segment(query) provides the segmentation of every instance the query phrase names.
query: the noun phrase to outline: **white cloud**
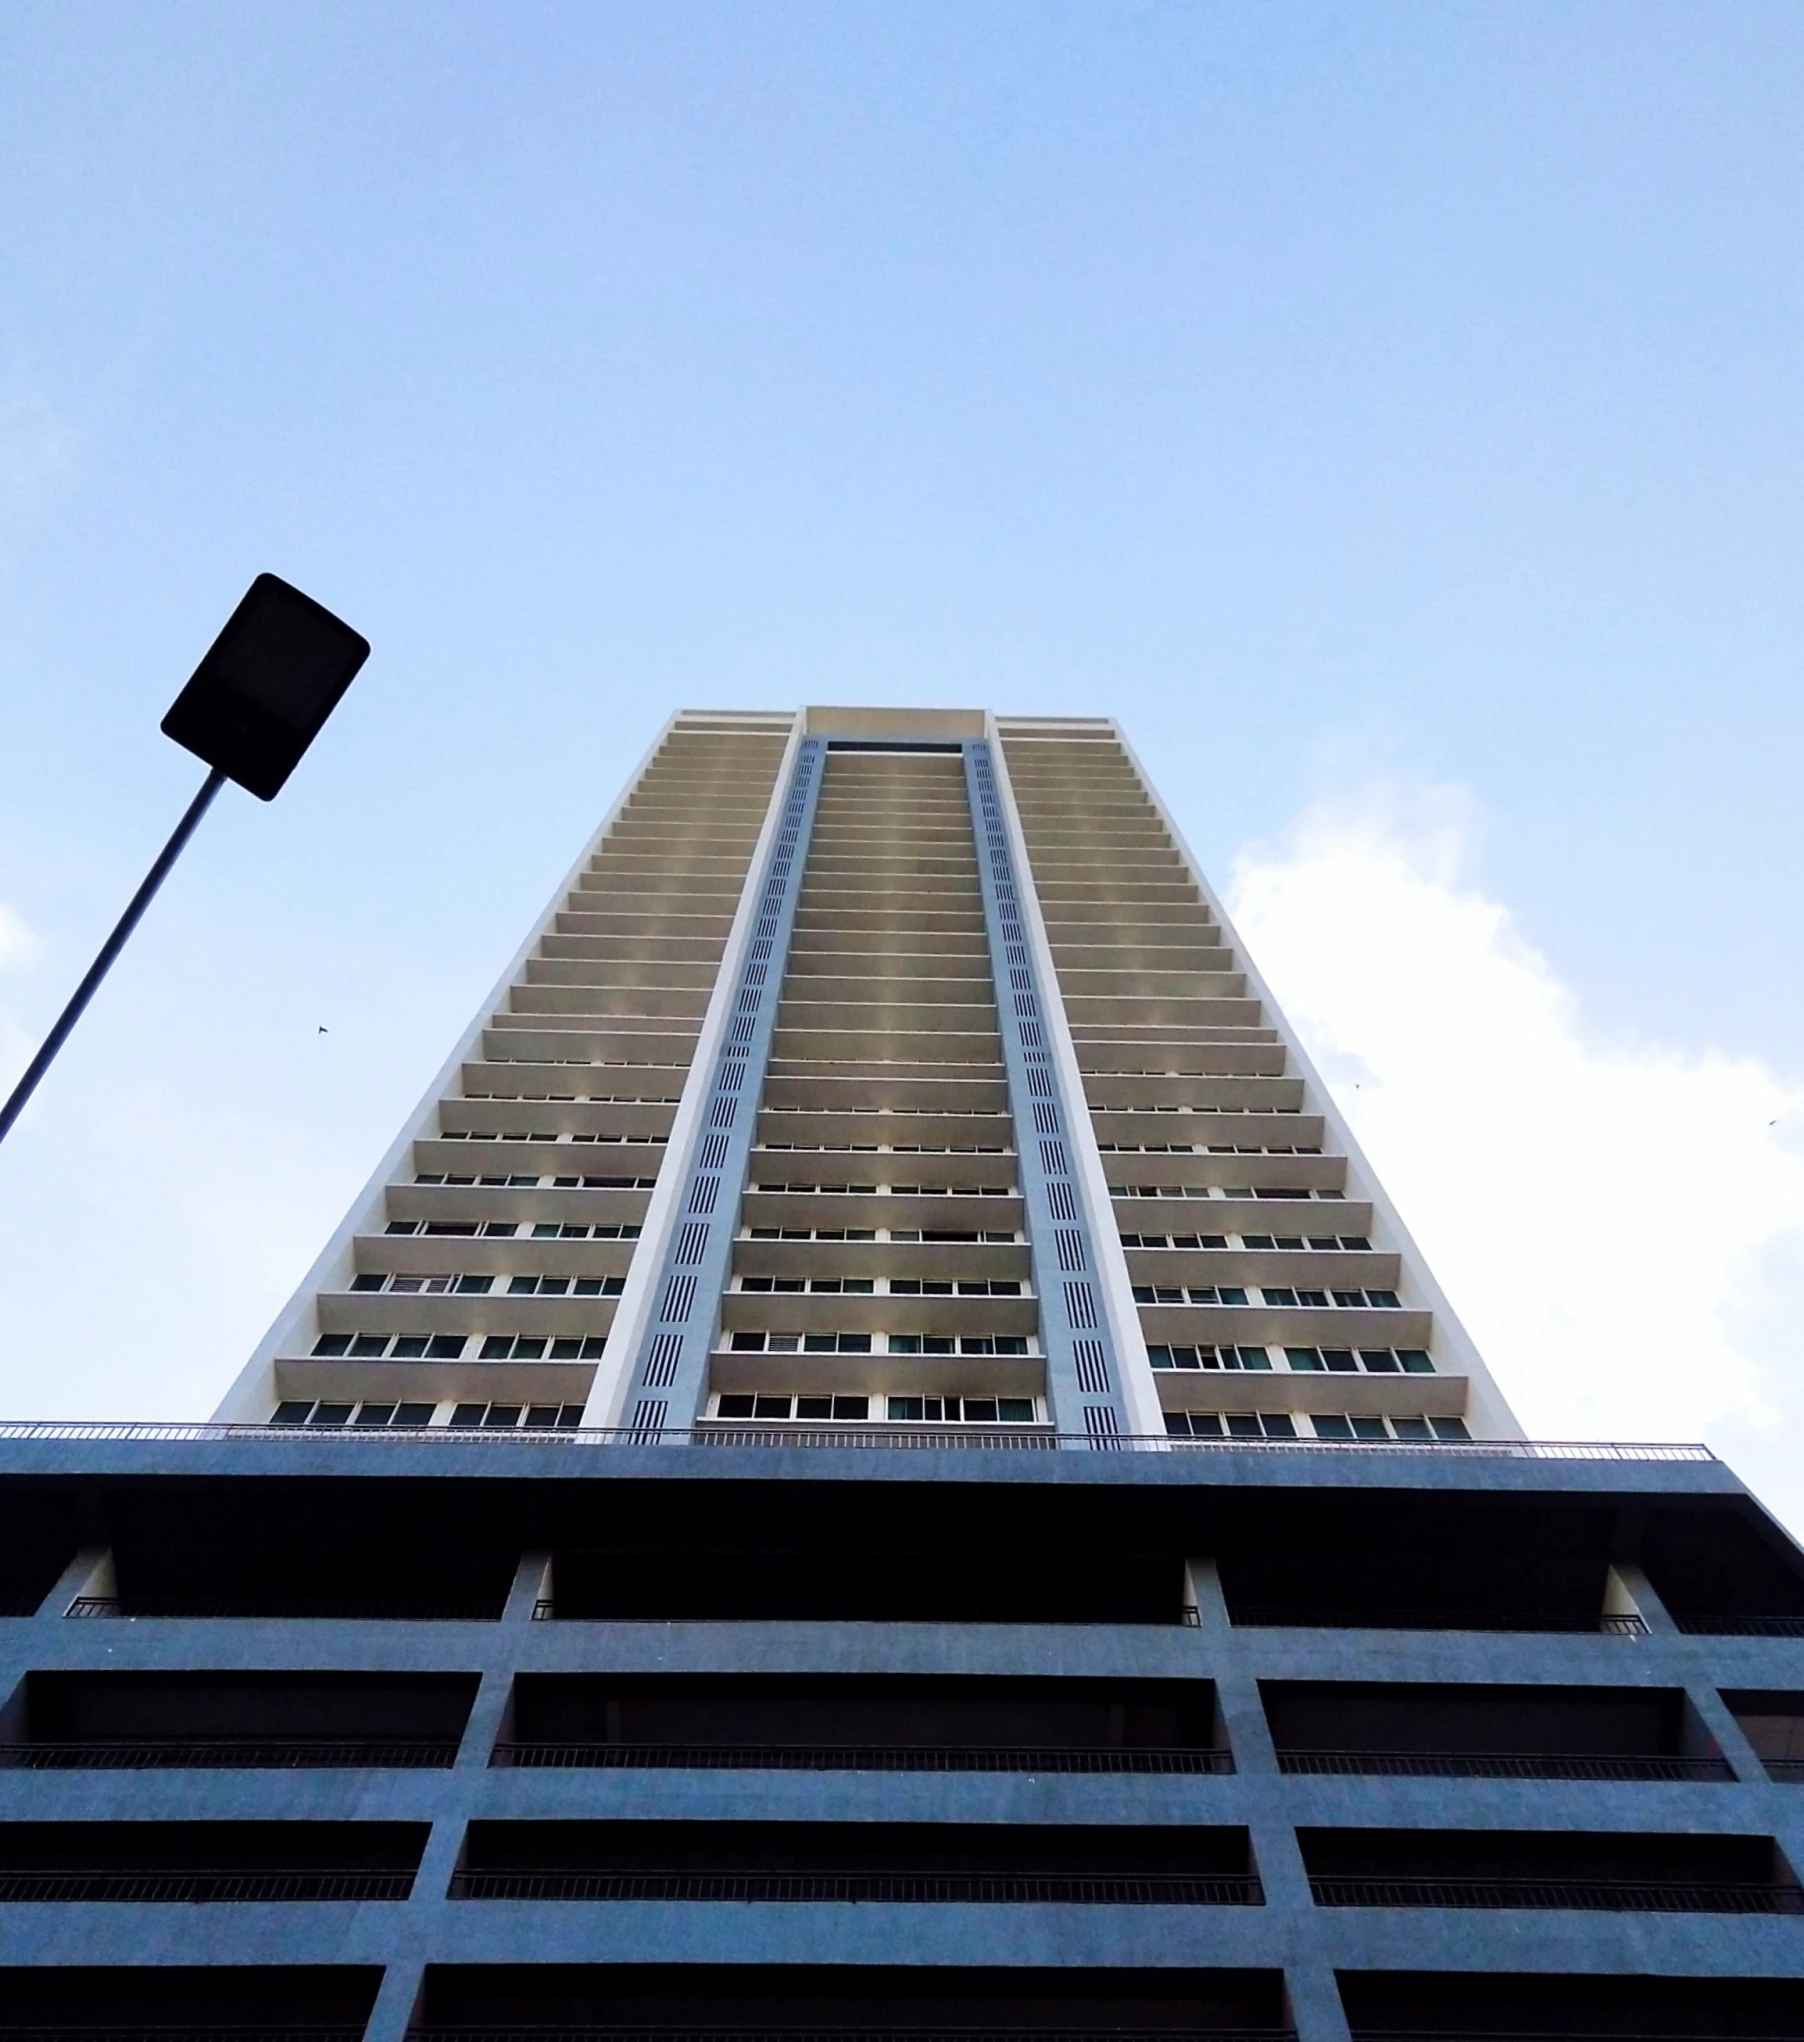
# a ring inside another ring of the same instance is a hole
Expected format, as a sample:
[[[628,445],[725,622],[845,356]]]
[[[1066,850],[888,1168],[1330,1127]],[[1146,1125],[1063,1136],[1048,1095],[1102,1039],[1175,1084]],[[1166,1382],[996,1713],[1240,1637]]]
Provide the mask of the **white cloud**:
[[[1232,866],[1229,911],[1527,1430],[1536,1437],[1697,1438],[1720,1426],[1752,1440],[1771,1433],[1790,1394],[1784,1336],[1804,1314],[1804,1161],[1793,1144],[1804,1129],[1804,1092],[1755,1058],[1601,1037],[1587,1027],[1575,992],[1470,877],[1477,827],[1475,805],[1459,790],[1378,791],[1309,809],[1276,846],[1245,849]]]

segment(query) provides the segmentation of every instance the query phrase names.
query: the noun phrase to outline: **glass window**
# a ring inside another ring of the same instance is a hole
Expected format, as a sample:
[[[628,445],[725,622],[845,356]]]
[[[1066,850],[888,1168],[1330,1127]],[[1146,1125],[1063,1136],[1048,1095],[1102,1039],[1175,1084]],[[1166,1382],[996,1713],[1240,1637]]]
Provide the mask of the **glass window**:
[[[423,1427],[429,1425],[436,1406],[428,1402],[403,1402],[396,1407],[392,1423],[396,1427]]]
[[[348,1402],[323,1401],[315,1405],[310,1423],[317,1426],[344,1426],[350,1418],[353,1406]]]
[[[354,1423],[360,1427],[389,1425],[396,1407],[390,1403],[366,1403],[359,1407]]]
[[[1291,1372],[1322,1372],[1324,1366],[1320,1352],[1312,1347],[1287,1347],[1285,1351]]]
[[[1411,1373],[1434,1373],[1434,1367],[1429,1355],[1426,1351],[1414,1349],[1397,1350],[1397,1358],[1404,1372]]]
[[[284,1400],[278,1404],[270,1422],[279,1425],[296,1425],[304,1423],[312,1410],[312,1403],[308,1400]]]
[[[351,1335],[335,1333],[322,1335],[315,1343],[312,1352],[314,1356],[337,1357],[348,1353],[351,1341]]]

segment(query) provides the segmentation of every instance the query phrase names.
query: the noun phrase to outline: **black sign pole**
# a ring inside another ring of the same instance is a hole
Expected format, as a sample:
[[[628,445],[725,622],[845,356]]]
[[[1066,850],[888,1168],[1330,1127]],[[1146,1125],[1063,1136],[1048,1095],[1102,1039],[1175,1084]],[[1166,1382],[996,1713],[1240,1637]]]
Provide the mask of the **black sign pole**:
[[[370,654],[369,642],[303,592],[272,574],[259,574],[163,720],[162,731],[210,766],[209,775],[33,1060],[0,1111],[0,1140],[4,1140],[130,936],[222,785],[229,779],[266,802],[279,791]]]
[[[227,777],[222,768],[213,768],[39,1050],[0,1111],[0,1141],[4,1139],[106,975]]]

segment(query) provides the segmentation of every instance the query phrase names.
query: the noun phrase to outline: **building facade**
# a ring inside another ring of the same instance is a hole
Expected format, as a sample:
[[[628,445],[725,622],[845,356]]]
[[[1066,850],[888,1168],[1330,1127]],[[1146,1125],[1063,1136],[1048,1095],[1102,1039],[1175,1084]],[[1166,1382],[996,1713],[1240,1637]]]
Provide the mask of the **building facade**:
[[[0,1427],[0,2035],[1011,2035],[1804,2037],[1804,1556],[1706,1449],[1527,1441],[1121,735],[1110,722],[824,708],[673,718],[377,1172],[207,1426]]]

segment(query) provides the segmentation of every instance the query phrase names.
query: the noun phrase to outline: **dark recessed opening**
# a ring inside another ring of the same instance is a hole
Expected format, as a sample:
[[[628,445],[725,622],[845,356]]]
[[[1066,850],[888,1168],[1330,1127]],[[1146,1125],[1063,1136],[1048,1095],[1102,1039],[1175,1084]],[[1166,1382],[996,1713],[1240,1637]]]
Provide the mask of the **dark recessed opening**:
[[[1262,1698],[1282,1767],[1288,1772],[1573,1779],[1731,1779],[1732,1774],[1690,1715],[1681,1689],[1330,1682],[1262,1682]]]
[[[1322,1906],[1528,1908],[1673,1913],[1804,1914],[1804,1894],[1770,1838],[1729,1835],[1476,1830],[1302,1829],[1297,1832],[1314,1898]]]
[[[423,1823],[271,1821],[0,1822],[0,1900],[8,1902],[219,1902],[405,1899],[430,1827]]]
[[[1030,1902],[1184,1905],[1259,1904],[1246,1830],[1193,1826],[711,1821],[472,1822],[452,1893],[464,1899],[774,1901]]]
[[[379,1967],[227,1965],[207,1968],[148,1964],[129,1966],[25,1966],[0,1969],[0,2035],[79,2035],[83,2042],[146,2042],[184,2032],[221,2038],[290,2037],[307,2042],[359,2042],[383,1976]]]
[[[419,2036],[450,2030],[535,2025],[600,2036],[656,2031],[676,2042],[692,2034],[907,2037],[913,2042],[956,2034],[1031,2037],[1109,2037],[1116,2042],[1190,2035],[1272,2037],[1287,2033],[1281,1975],[1276,1971],[888,1966],[696,1965],[679,1966],[430,1966],[425,1975]]]
[[[1590,1976],[1345,1972],[1338,1973],[1340,1993],[1353,2035],[1361,2042],[1383,2042],[1383,2038],[1595,2037],[1601,2042],[1791,2042],[1804,2036],[1804,1981],[1794,1979],[1694,1978],[1663,1976]]]
[[[850,1767],[889,1770],[1202,1771],[1223,1767],[1227,1753],[1216,1749],[1216,1702],[1210,1682],[903,1676],[558,1676],[521,1676],[514,1689],[511,1734],[497,1751],[497,1762],[518,1765]]]
[[[476,1675],[117,1672],[33,1672],[6,1713],[0,1764],[38,1769],[185,1766],[446,1766],[452,1764],[477,1686]]]

